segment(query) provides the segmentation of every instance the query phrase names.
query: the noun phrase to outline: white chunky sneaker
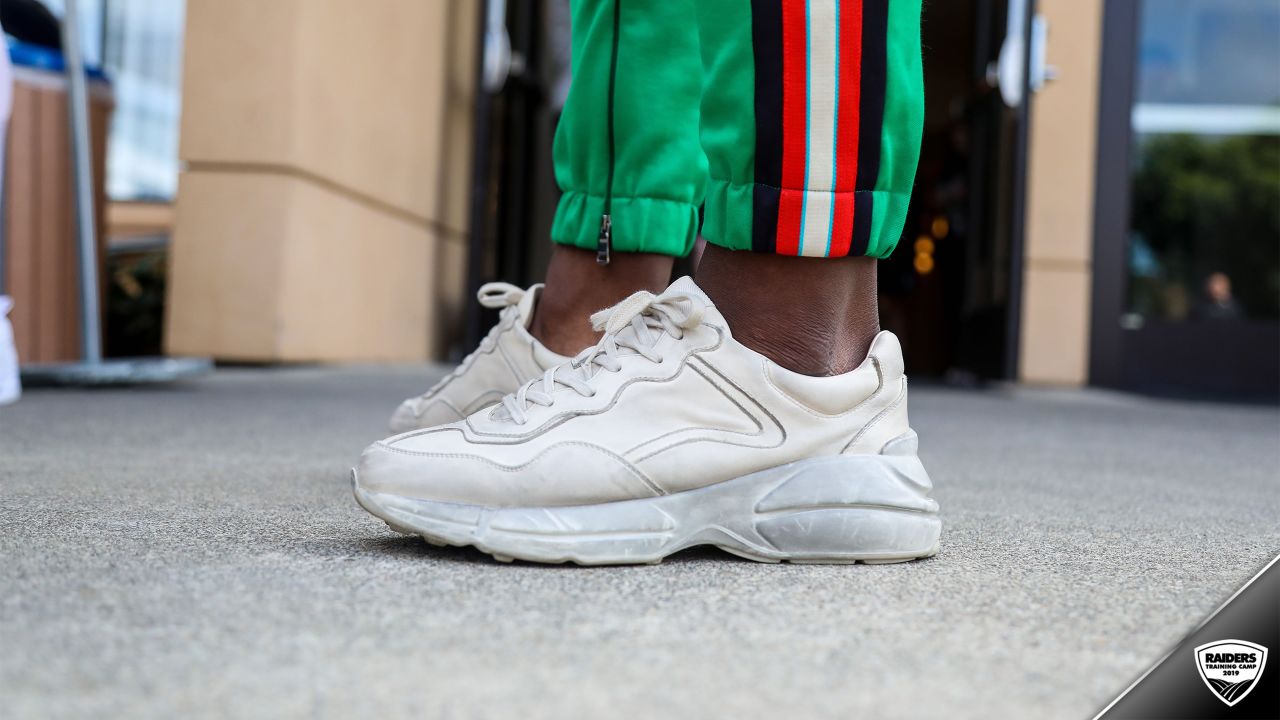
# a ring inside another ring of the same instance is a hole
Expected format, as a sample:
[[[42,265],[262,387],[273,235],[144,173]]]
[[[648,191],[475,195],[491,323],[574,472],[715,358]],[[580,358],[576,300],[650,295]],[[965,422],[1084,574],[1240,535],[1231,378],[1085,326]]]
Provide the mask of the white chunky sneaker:
[[[527,328],[532,318],[534,305],[544,285],[537,284],[527,290],[505,283],[487,283],[478,291],[478,301],[487,308],[502,309],[500,319],[476,349],[461,362],[457,368],[420,396],[404,400],[390,419],[390,428],[395,434],[435,426],[464,418],[474,412],[497,402],[507,393],[515,391],[520,385],[568,359],[549,350],[532,336]]]
[[[692,545],[709,544],[757,561],[894,563],[935,554],[941,529],[929,478],[917,456],[917,437],[907,424],[907,386],[899,343],[892,333],[880,332],[861,367],[837,377],[812,377],[790,372],[734,340],[724,319],[692,281],[684,277],[658,296],[641,291],[591,319],[606,334],[598,344],[504,397],[500,404],[450,424],[390,438],[367,447],[352,477],[358,503],[398,531],[421,535],[434,544],[472,545],[502,560],[604,564],[652,563]]]

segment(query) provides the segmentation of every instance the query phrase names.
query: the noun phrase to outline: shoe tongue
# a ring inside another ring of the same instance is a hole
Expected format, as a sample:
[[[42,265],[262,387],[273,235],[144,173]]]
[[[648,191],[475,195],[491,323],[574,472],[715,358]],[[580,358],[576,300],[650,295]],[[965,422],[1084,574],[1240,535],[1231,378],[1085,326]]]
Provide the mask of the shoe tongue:
[[[534,307],[545,285],[540,283],[532,286],[526,291],[522,299],[517,305],[517,312],[522,326],[527,329],[531,322],[534,312]]]
[[[695,296],[701,299],[710,306],[715,306],[709,298],[696,284],[690,276],[683,276],[672,283],[665,292],[684,292]]]
[[[729,337],[733,337],[727,323],[712,301],[701,288],[697,286],[691,277],[683,276],[672,283],[665,292],[684,292],[699,298],[705,302],[707,307],[704,313],[703,321],[720,326]]]

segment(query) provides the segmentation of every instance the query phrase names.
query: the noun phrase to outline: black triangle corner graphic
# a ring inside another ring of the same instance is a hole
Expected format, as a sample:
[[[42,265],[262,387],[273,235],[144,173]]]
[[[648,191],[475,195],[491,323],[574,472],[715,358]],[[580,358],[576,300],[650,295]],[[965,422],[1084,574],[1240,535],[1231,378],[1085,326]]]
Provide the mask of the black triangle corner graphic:
[[[1280,720],[1280,561],[1278,556],[1177,645],[1173,650],[1097,715],[1095,720],[1197,720],[1221,718],[1228,720]]]

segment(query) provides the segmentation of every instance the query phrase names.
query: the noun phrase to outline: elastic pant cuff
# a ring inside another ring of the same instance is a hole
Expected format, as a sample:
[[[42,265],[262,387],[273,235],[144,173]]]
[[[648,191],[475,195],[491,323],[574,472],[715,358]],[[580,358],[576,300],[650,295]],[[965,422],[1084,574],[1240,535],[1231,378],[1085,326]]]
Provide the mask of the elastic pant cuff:
[[[752,250],[752,237],[754,198],[754,184],[739,184],[711,178],[707,184],[702,235],[710,243],[729,250]]]
[[[612,252],[649,253],[683,257],[692,249],[698,230],[698,208],[692,204],[659,198],[614,196],[611,202]],[[591,250],[596,250],[605,198],[569,190],[562,195],[557,208],[551,231],[552,240],[556,243]]]

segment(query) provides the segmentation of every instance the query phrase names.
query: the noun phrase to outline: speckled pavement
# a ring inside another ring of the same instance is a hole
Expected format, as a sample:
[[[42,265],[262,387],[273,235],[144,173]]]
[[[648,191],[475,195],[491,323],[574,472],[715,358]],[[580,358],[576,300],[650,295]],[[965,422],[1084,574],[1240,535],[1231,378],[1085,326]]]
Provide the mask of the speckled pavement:
[[[209,379],[163,388],[31,391],[17,406],[0,408],[0,707],[5,718],[152,717],[680,717],[1089,718],[1280,550],[1280,415],[1275,408],[1175,402],[1100,392],[913,388],[911,413],[944,515],[943,546],[937,558],[897,566],[760,565],[705,548],[683,552],[657,566],[596,568],[500,564],[475,551],[436,547],[394,534],[352,501],[346,470],[400,399],[426,387],[439,368],[222,369]]]

